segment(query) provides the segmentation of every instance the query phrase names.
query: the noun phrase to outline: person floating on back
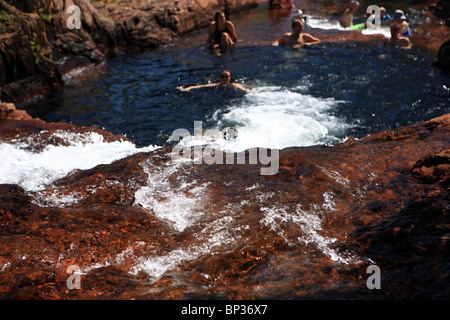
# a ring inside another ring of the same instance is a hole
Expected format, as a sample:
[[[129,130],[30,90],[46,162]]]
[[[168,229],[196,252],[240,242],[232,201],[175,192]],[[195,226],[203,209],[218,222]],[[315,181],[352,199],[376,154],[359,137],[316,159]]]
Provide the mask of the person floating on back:
[[[237,42],[237,38],[234,25],[231,21],[227,21],[224,12],[217,12],[214,17],[214,21],[211,22],[209,26],[207,42],[210,46],[215,47],[219,47],[224,50],[226,50],[230,48]]]
[[[189,91],[193,89],[206,88],[210,88],[219,87],[236,89],[242,91],[247,92],[251,92],[251,90],[246,88],[242,85],[234,82],[234,79],[230,70],[223,70],[220,75],[219,80],[219,82],[202,85],[191,86],[186,88],[178,87],[176,88],[182,91]]]
[[[300,47],[304,45],[310,45],[315,44],[321,41],[317,38],[311,35],[303,32],[304,24],[300,19],[296,19],[291,23],[292,32],[284,35],[277,41],[272,44],[275,46],[280,46],[291,47],[295,49]]]
[[[357,1],[351,1],[350,5],[349,6],[344,12],[339,22],[340,22],[340,25],[345,28],[348,28],[353,26],[353,15],[357,10],[359,7],[359,2]]]

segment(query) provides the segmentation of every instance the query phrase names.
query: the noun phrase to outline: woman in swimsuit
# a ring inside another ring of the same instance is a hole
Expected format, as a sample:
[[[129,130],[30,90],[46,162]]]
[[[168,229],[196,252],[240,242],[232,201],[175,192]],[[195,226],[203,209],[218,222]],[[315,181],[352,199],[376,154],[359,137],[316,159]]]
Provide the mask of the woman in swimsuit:
[[[211,46],[219,46],[223,49],[228,49],[237,42],[237,38],[234,25],[231,21],[227,21],[224,12],[217,12],[215,15],[214,20],[210,23],[208,31],[208,36],[207,43]]]

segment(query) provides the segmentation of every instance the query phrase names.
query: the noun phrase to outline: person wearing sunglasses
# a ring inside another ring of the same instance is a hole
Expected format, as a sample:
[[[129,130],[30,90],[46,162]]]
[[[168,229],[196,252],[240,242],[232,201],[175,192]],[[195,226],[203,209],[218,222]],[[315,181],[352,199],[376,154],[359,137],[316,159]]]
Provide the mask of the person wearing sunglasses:
[[[180,87],[176,88],[182,91],[189,91],[193,89],[204,88],[212,88],[216,87],[231,88],[239,90],[246,92],[251,92],[251,90],[247,88],[246,89],[243,85],[233,82],[235,81],[230,70],[223,70],[221,73],[219,78],[219,82],[201,85],[192,86],[184,88]]]

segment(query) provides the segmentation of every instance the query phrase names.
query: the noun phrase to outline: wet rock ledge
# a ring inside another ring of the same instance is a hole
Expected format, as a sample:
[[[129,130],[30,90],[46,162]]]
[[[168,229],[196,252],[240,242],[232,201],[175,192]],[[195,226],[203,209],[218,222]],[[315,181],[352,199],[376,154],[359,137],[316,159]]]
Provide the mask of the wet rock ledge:
[[[170,42],[179,34],[207,25],[216,11],[227,9],[231,12],[248,9],[257,5],[257,0],[172,0],[168,1],[128,0],[101,0],[95,1],[81,0],[0,0],[0,100],[17,103],[62,87],[62,75],[76,68],[100,63],[117,49],[149,49]],[[72,14],[66,12],[70,5],[76,5],[80,8],[81,18],[81,29],[69,29],[66,22]]]
[[[279,172],[272,176],[260,176],[260,165],[187,165],[176,170],[163,179],[181,197],[189,194],[186,185],[193,189],[205,185],[209,186],[197,200],[205,214],[191,227],[178,231],[156,214],[158,206],[167,204],[169,195],[154,185],[150,191],[155,194],[161,193],[150,208],[136,205],[136,191],[154,177],[160,182],[170,162],[170,147],[135,154],[106,165],[100,165],[88,170],[76,170],[39,192],[28,192],[17,185],[0,185],[0,299],[302,299],[450,299],[450,218],[449,213],[450,153],[450,113],[423,123],[369,135],[359,140],[351,138],[332,147],[319,146],[288,148],[280,151]],[[16,120],[15,111],[5,105],[5,119],[0,121],[0,142],[11,142],[45,132],[45,136],[38,137],[40,145],[64,143],[47,139],[54,130],[76,130],[101,132],[96,128],[47,123],[37,119]],[[152,269],[139,269],[147,261],[170,263],[183,252],[189,252],[189,257],[173,264],[163,276],[154,278]],[[368,290],[366,286],[366,268],[376,262],[382,273],[381,290]],[[73,264],[83,268],[82,290],[68,290],[66,269]],[[60,204],[41,201],[46,194],[61,197],[79,195],[78,199]],[[225,231],[226,236],[222,244],[205,251],[205,246]],[[332,239],[336,241],[316,244],[317,239]],[[200,254],[193,254],[195,248],[200,248]],[[122,137],[110,135],[111,141]],[[315,222],[320,217],[320,224],[303,224]]]

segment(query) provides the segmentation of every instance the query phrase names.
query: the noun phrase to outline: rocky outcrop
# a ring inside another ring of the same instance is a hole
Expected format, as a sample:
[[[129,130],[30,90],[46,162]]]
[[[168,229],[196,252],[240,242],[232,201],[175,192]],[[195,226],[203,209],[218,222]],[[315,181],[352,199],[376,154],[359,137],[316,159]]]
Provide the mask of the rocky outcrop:
[[[1,103],[0,101],[0,120],[31,120],[32,118],[26,111],[22,110],[17,110],[14,104],[12,103]]]
[[[450,71],[450,39],[449,39],[440,46],[438,53],[434,61],[433,62],[433,66],[445,71]]]
[[[144,49],[153,48],[173,40],[177,35],[206,25],[212,18],[214,12],[226,8],[230,11],[243,10],[256,5],[256,0],[187,0],[155,1],[137,0],[97,1],[91,4],[88,0],[41,0],[37,1],[25,0],[0,0],[0,100],[17,103],[38,95],[60,88],[63,83],[61,79],[62,75],[76,68],[100,63],[117,49]],[[71,4],[80,7],[81,29],[68,29],[67,22],[74,12],[66,13]]]
[[[448,1],[444,0],[437,0],[435,5],[431,6],[430,8],[433,13],[440,18],[446,20],[446,24],[450,27],[450,4]]]
[[[29,192],[16,185],[0,185],[0,271],[0,299],[88,299],[97,298],[120,299],[257,299],[329,298],[350,299],[449,299],[449,196],[450,169],[449,146],[450,114],[423,123],[369,135],[359,140],[351,138],[332,147],[316,146],[281,150],[278,174],[261,176],[259,164],[197,164],[173,165],[169,147],[136,154],[106,165],[75,171],[38,192]],[[1,120],[0,141],[14,142],[43,131],[48,138],[57,125],[35,120],[21,121]],[[381,268],[381,290],[369,290],[366,285],[367,267],[375,263]],[[73,265],[81,269],[81,290],[67,288],[68,267]],[[191,223],[181,228],[167,217],[171,214],[177,219],[184,216]],[[59,142],[44,138],[39,142],[43,146]]]

